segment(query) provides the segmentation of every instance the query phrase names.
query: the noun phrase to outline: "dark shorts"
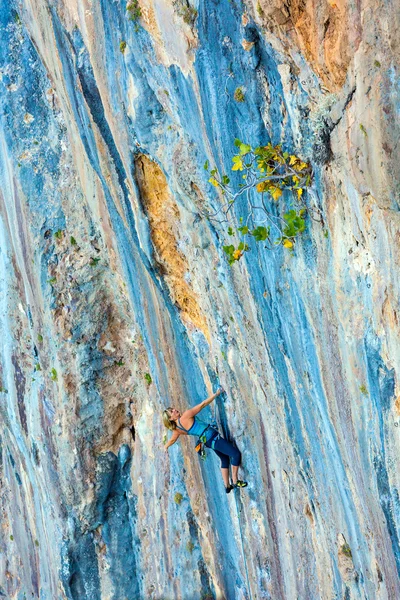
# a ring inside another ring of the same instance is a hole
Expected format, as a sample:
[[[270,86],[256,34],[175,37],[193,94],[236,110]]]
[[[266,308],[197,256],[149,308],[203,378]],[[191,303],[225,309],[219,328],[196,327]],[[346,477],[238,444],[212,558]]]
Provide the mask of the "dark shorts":
[[[214,436],[206,442],[206,446],[213,449],[220,459],[221,463],[221,468],[229,468],[230,461],[233,466],[239,466],[241,458],[241,453],[233,444],[222,438],[220,434],[216,434],[218,435]]]

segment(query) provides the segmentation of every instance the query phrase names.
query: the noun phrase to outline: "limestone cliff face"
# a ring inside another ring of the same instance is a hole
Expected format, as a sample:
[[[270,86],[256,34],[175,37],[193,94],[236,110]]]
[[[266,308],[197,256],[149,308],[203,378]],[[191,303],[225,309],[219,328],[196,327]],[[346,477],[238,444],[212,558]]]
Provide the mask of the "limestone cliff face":
[[[399,181],[397,165],[399,134],[398,12],[394,2],[247,2],[204,0],[195,5],[170,0],[140,0],[141,16],[137,22],[128,19],[135,11],[120,0],[0,0],[0,87],[0,274],[1,330],[0,391],[0,597],[80,600],[171,599],[347,599],[390,600],[400,597],[399,496]],[[311,161],[314,172],[307,229],[292,255],[254,245],[239,263],[230,268],[221,249],[227,238],[224,228],[204,218],[204,209],[216,209],[222,201],[203,168],[205,160],[229,173],[236,136],[254,145],[273,141]],[[247,490],[226,496],[215,455],[200,464],[189,439],[164,452],[161,409],[173,404],[181,409],[198,402],[220,383],[228,392],[207,414],[240,447]],[[235,101],[235,89],[241,88],[245,101]]]

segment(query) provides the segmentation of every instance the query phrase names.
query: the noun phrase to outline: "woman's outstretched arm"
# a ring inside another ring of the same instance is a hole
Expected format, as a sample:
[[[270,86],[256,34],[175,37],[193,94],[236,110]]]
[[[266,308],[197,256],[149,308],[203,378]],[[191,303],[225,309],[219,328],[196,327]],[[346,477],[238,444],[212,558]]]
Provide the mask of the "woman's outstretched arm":
[[[170,439],[164,446],[165,450],[166,450],[178,440],[179,435],[178,431],[174,430],[172,435]]]
[[[200,411],[208,405],[215,400],[215,398],[219,395],[224,392],[223,388],[219,388],[214,394],[194,407],[189,409],[182,414],[182,417],[193,417],[197,415]]]

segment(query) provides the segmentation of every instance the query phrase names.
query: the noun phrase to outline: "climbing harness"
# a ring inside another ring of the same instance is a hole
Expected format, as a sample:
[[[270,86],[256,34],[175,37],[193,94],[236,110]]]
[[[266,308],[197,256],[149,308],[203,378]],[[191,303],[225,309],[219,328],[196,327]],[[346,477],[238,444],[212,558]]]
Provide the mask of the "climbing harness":
[[[205,448],[206,446],[207,438],[205,434],[208,429],[214,429],[213,425],[208,425],[201,435],[199,437],[195,449],[199,456],[202,460],[206,460],[207,456]],[[217,431],[214,436],[210,438],[211,444],[211,448],[214,449],[214,443],[220,436]]]

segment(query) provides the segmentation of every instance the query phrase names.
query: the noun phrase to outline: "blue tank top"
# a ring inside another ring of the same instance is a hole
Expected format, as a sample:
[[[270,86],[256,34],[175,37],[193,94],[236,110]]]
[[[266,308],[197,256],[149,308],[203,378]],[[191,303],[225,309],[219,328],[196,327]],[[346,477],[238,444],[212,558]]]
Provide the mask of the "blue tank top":
[[[194,422],[188,431],[180,422],[180,418],[178,421],[177,427],[185,432],[189,435],[193,435],[199,437],[205,432],[207,440],[211,439],[217,433],[217,430],[213,428],[206,423],[195,417],[194,418]]]

